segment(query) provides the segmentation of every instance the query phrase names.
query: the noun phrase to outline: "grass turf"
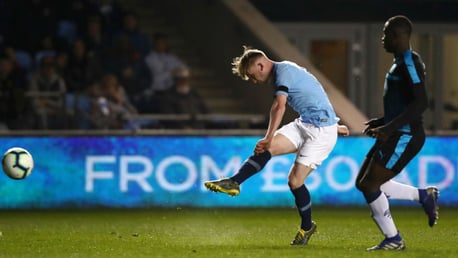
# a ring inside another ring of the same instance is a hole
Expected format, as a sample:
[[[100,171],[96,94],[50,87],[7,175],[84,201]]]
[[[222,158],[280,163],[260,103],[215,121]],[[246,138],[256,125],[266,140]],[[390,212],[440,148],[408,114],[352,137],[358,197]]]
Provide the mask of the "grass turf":
[[[399,257],[456,257],[458,250],[456,246],[458,242],[458,208],[441,207],[439,224],[431,228],[427,224],[427,219],[420,207],[392,207],[392,213],[399,229],[406,242],[407,247],[405,251],[386,251],[368,252],[364,249],[380,242],[382,237],[369,215],[368,208],[314,207],[314,219],[318,225],[318,231],[311,239],[307,246],[288,246],[296,232],[299,218],[295,209],[195,209],[191,208],[130,210],[16,211],[0,211],[0,257]]]

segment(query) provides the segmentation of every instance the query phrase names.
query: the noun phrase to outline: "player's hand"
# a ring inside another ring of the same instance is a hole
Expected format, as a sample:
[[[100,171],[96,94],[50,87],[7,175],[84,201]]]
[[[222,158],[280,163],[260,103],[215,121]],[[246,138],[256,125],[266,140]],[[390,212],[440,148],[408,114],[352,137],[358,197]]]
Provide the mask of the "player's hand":
[[[382,127],[378,127],[370,129],[367,130],[366,134],[371,137],[376,138],[378,140],[382,141],[386,141],[388,138],[388,136],[383,129],[384,129],[383,126]]]
[[[363,130],[363,134],[365,134],[370,136],[372,136],[368,134],[368,131],[371,129],[382,126],[383,124],[383,119],[375,118],[372,119],[364,123],[364,124],[368,126]]]
[[[256,145],[254,151],[255,154],[257,155],[264,152],[264,151],[268,150],[271,144],[271,140],[269,139],[264,138],[260,140],[259,140]]]
[[[343,125],[338,125],[338,135],[345,136],[349,136],[350,134],[350,132],[347,126]]]

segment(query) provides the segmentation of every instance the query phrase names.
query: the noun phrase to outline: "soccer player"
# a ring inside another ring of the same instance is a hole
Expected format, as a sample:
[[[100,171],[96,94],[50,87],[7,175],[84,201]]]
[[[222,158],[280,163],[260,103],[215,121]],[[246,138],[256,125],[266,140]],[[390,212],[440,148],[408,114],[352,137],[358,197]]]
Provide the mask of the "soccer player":
[[[312,218],[312,214],[310,194],[304,183],[308,175],[326,159],[335,146],[339,130],[344,135],[348,135],[348,128],[338,125],[339,120],[320,82],[304,68],[290,61],[283,61],[279,62],[269,59],[263,51],[244,47],[244,51],[240,56],[233,59],[232,66],[232,72],[243,80],[250,81],[255,84],[261,84],[273,87],[274,91],[274,97],[270,112],[270,119],[265,136],[256,143],[254,154],[247,159],[237,173],[233,177],[212,181],[208,181],[204,183],[207,188],[215,192],[222,192],[234,196],[240,193],[240,184],[261,170],[273,156],[290,153],[296,153],[295,161],[289,172],[288,179],[288,185],[295,199],[295,202],[301,218],[301,225],[291,245],[306,245],[317,227]],[[287,103],[299,114],[299,118],[279,128],[285,112]]]
[[[390,212],[388,198],[405,199],[409,198],[419,200],[429,219],[429,225],[433,226],[438,218],[437,199],[439,195],[438,189],[434,187],[419,190],[413,187],[395,182],[391,180],[412,160],[421,149],[425,140],[425,134],[422,122],[422,115],[427,107],[427,98],[425,86],[425,67],[419,55],[411,50],[410,41],[412,30],[412,23],[406,16],[395,16],[388,19],[384,25],[382,43],[386,52],[394,54],[394,61],[385,78],[384,95],[384,117],[367,121],[367,128],[362,132],[377,139],[374,145],[369,151],[356,179],[356,186],[362,193],[371,210],[372,218],[386,238],[381,243],[367,250],[401,250],[405,249],[405,244],[396,227]]]

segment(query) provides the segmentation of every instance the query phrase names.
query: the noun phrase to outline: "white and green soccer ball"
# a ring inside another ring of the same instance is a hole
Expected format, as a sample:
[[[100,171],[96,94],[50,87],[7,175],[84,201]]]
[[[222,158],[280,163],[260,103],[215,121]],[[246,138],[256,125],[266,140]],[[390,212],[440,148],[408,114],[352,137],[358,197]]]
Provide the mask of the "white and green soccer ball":
[[[9,149],[3,154],[2,161],[2,167],[5,174],[10,178],[18,180],[23,179],[29,176],[33,169],[34,165],[33,157],[26,149],[19,147],[14,147]]]

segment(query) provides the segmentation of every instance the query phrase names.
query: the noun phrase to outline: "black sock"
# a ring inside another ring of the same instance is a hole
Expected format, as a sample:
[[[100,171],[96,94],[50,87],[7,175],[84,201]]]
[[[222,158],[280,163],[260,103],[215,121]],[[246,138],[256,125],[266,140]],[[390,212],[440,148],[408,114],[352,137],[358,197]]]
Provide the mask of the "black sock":
[[[308,190],[305,185],[302,185],[302,186],[298,188],[293,190],[294,189],[291,190],[295,198],[295,202],[300,216],[301,216],[301,227],[302,229],[307,231],[308,230],[312,227],[311,211],[311,203],[310,194]]]
[[[257,155],[253,155],[251,156],[247,159],[239,170],[238,173],[231,177],[231,179],[239,184],[243,183],[244,181],[261,170],[270,159],[271,158],[271,154],[270,152],[266,150],[266,151]]]

